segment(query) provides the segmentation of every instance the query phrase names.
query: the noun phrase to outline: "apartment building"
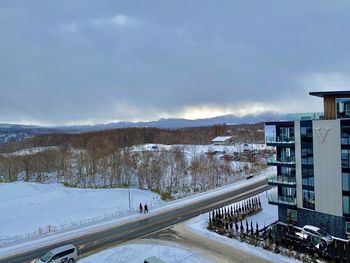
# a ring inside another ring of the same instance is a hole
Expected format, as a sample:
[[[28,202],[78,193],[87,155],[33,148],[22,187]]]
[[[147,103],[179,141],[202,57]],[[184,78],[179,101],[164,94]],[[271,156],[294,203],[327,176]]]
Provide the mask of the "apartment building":
[[[326,230],[332,235],[342,238],[347,238],[350,234],[350,91],[338,91],[334,92],[309,92],[310,95],[323,98],[324,108],[324,115],[317,119],[303,118],[293,121],[265,122],[265,139],[267,145],[276,147],[276,155],[268,159],[268,164],[276,167],[276,174],[268,178],[268,184],[277,187],[277,193],[268,195],[269,203],[278,206],[279,220],[283,222],[292,222],[301,227],[307,224],[317,226]]]

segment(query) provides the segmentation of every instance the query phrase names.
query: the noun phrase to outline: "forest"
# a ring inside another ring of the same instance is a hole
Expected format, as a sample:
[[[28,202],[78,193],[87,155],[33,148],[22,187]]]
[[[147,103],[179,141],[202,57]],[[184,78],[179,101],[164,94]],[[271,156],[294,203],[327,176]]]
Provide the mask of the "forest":
[[[127,128],[77,134],[55,134],[41,135],[26,139],[19,142],[6,144],[1,148],[0,163],[0,182],[12,182],[20,180],[43,183],[52,182],[59,182],[71,187],[136,187],[142,189],[149,189],[160,193],[165,198],[170,198],[175,194],[208,190],[238,180],[247,174],[256,173],[266,168],[263,160],[252,162],[233,162],[229,160],[224,160],[210,153],[210,143],[213,138],[219,135],[232,135],[235,141],[235,145],[242,143],[263,143],[263,124],[241,125],[234,126],[218,125],[210,127],[194,128],[173,130],[150,128]],[[155,151],[142,149],[135,150],[138,145],[148,144],[168,145]],[[198,150],[199,145],[207,145],[207,152]]]

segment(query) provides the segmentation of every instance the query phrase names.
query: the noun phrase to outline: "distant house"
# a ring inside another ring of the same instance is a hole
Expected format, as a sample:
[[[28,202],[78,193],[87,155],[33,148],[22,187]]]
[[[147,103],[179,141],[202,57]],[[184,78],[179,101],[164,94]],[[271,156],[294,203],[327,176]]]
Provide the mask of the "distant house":
[[[215,145],[229,145],[233,143],[233,136],[218,136],[212,140],[212,143]]]

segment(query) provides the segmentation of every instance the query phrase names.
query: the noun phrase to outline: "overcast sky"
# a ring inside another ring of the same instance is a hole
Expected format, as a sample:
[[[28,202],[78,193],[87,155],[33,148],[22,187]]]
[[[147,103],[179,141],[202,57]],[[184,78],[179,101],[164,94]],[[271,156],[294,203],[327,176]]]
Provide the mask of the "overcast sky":
[[[53,125],[58,124],[103,123],[122,120],[153,120],[163,117],[201,118],[233,113],[239,115],[270,110],[284,112],[306,112],[322,110],[322,99],[307,95],[309,91],[339,90],[350,90],[350,1],[324,0],[231,0],[223,1],[201,0],[142,0],[138,1],[70,0],[30,1],[0,0],[0,122],[30,123]]]

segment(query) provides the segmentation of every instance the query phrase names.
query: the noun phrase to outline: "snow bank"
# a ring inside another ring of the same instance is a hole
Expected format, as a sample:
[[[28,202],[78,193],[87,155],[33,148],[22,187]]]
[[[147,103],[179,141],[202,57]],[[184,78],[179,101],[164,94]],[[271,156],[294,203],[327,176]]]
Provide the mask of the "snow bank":
[[[83,259],[78,262],[81,263],[93,263],[97,262],[102,263],[114,263],[118,262],[139,263],[143,263],[145,259],[149,257],[154,256],[160,259],[165,262],[169,263],[173,262],[192,263],[207,263],[211,262],[196,253],[181,247],[177,245],[162,245],[155,243],[153,244],[133,244],[123,245],[112,249],[106,250]]]
[[[129,209],[129,196],[128,189],[89,189],[67,188],[59,184],[43,184],[33,183],[17,182],[13,183],[0,184],[0,237],[19,235],[29,233],[43,227],[49,226],[58,226],[77,221],[122,211],[127,212]],[[132,207],[137,210],[140,202],[149,204],[152,202],[159,201],[159,196],[153,192],[136,189],[130,189],[130,196]]]

